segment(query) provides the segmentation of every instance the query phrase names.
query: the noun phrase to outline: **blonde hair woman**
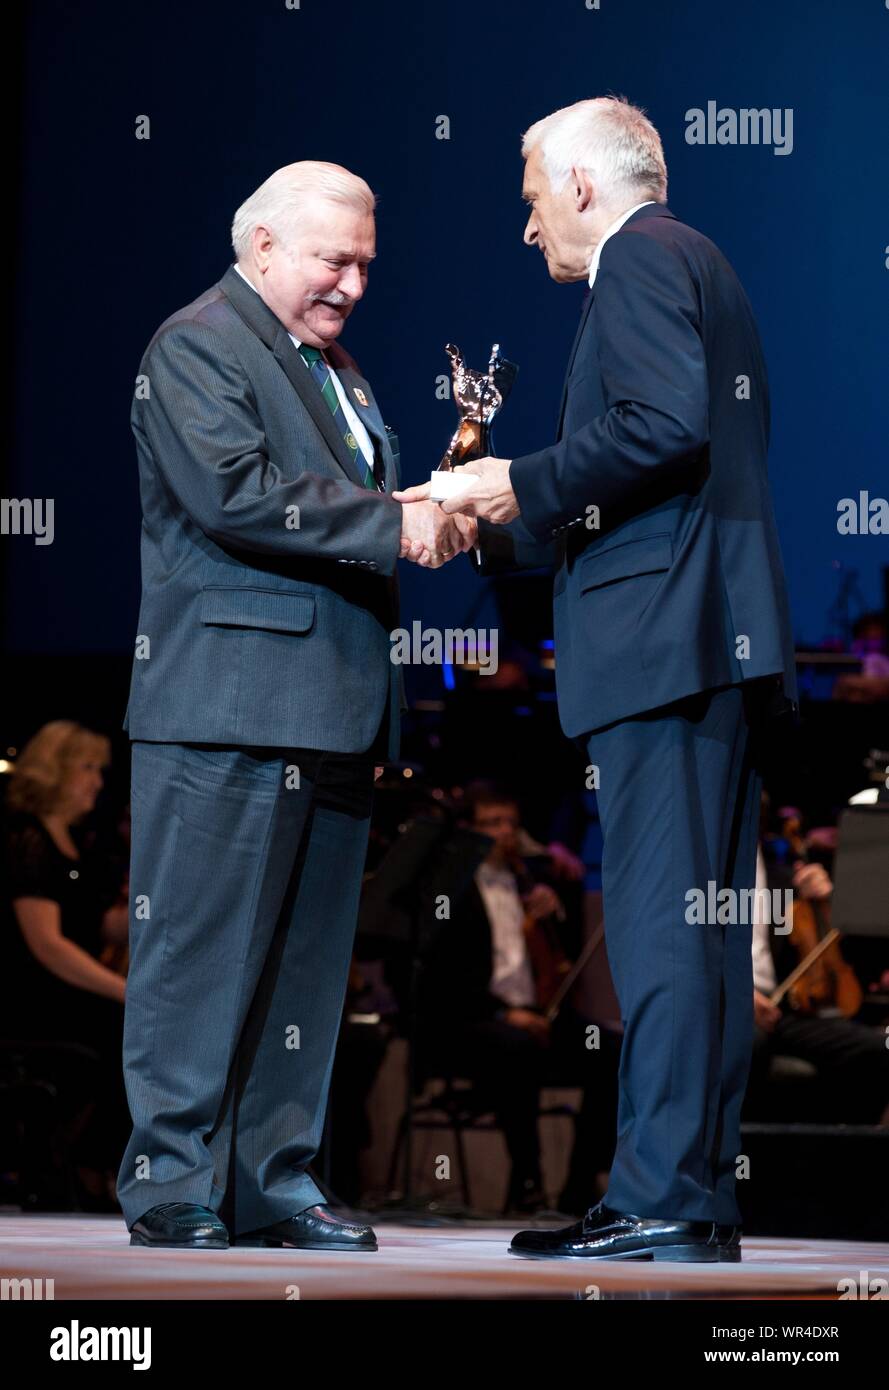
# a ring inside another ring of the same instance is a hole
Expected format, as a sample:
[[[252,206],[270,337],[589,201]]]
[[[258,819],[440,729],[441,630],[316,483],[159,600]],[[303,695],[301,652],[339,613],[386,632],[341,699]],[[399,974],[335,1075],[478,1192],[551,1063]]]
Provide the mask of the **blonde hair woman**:
[[[94,849],[82,823],[95,807],[110,756],[110,740],[76,723],[60,720],[46,724],[27,742],[13,768],[7,795],[6,884],[11,917],[4,946],[6,989],[2,1024],[5,1036],[19,1040],[78,1043],[98,1053],[100,1060],[97,1074],[84,1060],[58,1081],[69,1120],[89,1102],[93,1105],[76,1149],[82,1204],[103,1207],[109,1196],[107,1175],[112,1175],[126,1139],[128,1121],[121,1062],[124,979],[100,959],[111,943],[120,949],[127,936],[127,906],[121,899],[121,884],[104,855]]]

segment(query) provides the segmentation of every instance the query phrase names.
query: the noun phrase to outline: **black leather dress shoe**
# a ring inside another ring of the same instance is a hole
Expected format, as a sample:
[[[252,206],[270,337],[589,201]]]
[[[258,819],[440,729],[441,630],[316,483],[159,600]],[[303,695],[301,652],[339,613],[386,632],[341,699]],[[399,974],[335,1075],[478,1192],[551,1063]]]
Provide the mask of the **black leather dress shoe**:
[[[742,1258],[741,1245],[742,1227],[717,1223],[716,1232],[718,1255],[720,1262],[740,1262]]]
[[[229,1231],[212,1210],[198,1204],[170,1202],[157,1205],[146,1211],[132,1227],[130,1245],[201,1249],[226,1249],[229,1244]]]
[[[618,1212],[600,1202],[588,1212],[582,1220],[570,1226],[554,1230],[529,1230],[518,1232],[509,1247],[511,1252],[532,1258],[645,1259],[688,1262],[718,1262],[715,1223],[708,1221],[671,1220],[664,1218],[644,1218]]]
[[[371,1226],[340,1221],[327,1205],[318,1204],[270,1226],[235,1237],[236,1246],[288,1247],[297,1249],[373,1251],[378,1249],[375,1234]]]

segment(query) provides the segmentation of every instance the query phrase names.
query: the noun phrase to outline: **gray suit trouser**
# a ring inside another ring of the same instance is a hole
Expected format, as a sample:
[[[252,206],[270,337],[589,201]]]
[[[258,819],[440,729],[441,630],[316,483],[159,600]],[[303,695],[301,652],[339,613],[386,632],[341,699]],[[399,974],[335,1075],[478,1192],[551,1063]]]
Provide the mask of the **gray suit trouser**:
[[[132,746],[132,843],[130,889],[130,961],[124,1023],[124,1071],[133,1130],[118,1176],[118,1196],[128,1228],[151,1207],[164,1202],[194,1202],[218,1212],[233,1236],[286,1218],[324,1199],[307,1171],[320,1142],[355,929],[373,795],[374,757],[282,748],[245,748],[135,741]]]

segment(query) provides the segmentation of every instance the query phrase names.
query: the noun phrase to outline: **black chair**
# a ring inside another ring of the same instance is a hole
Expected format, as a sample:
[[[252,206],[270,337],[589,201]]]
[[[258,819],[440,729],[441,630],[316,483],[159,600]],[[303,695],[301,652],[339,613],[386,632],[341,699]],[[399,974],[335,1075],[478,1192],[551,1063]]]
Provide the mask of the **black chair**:
[[[500,1128],[495,1117],[490,1096],[479,1091],[471,1080],[451,1073],[436,1074],[434,1070],[419,1077],[410,1106],[402,1113],[393,1147],[388,1176],[388,1190],[394,1193],[409,1131],[450,1129],[454,1139],[461,1196],[464,1207],[472,1209],[472,1203],[464,1136],[469,1131],[495,1131]],[[569,1104],[558,1104],[550,1106],[540,1105],[538,1118],[568,1117],[576,1123],[578,1112]],[[411,1173],[405,1169],[405,1192],[410,1199]],[[436,1085],[441,1088],[429,1093],[430,1085]]]

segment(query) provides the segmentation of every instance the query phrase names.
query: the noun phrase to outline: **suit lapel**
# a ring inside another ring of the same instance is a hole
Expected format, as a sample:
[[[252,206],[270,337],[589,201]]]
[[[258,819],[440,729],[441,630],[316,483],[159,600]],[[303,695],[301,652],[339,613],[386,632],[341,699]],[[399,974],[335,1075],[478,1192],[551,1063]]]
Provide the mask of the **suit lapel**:
[[[329,446],[337,461],[351,480],[364,486],[363,458],[361,454],[361,473],[357,461],[353,461],[332,414],[306,364],[282,324],[273,349],[273,354],[297,392]]]
[[[580,320],[569,357],[565,378],[559,413],[557,429],[557,441],[561,438],[562,427],[567,403],[568,385],[571,372],[589,315],[595,292],[595,285],[588,292],[581,311]]]
[[[390,492],[398,486],[394,459],[382,417],[369,384],[360,374],[353,361],[344,350],[335,343],[328,350],[327,354],[345,390],[351,404],[378,448],[384,463],[386,492]]]
[[[597,277],[585,301],[581,312],[580,321],[568,361],[560,408],[557,429],[557,442],[560,438],[567,404],[568,386],[569,378],[590,313],[591,307],[595,297]],[[675,220],[674,215],[665,204],[650,203],[636,210],[614,235],[620,236],[625,229],[639,221],[653,216],[657,217],[664,216]]]
[[[283,325],[254,289],[246,284],[232,265],[220,281],[220,287],[242,319],[270,350],[292,385],[342,470],[350,480],[363,486],[364,480],[350,454],[319,388]]]

